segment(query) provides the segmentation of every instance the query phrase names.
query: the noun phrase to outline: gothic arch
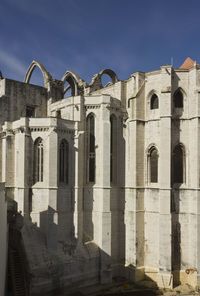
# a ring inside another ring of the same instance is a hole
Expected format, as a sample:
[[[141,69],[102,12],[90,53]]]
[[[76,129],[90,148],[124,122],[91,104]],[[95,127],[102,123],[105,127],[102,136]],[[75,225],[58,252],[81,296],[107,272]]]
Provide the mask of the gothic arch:
[[[184,106],[184,97],[186,97],[187,96],[185,91],[180,87],[178,87],[175,91],[173,95],[174,107],[183,108]]]
[[[187,182],[186,181],[186,151],[185,147],[183,143],[177,143],[174,147],[172,156],[173,158],[173,183],[179,183],[179,184]]]
[[[34,142],[34,155],[33,159],[34,175],[33,177],[34,183],[39,182],[43,182],[44,176],[44,143],[42,138],[40,137],[38,137]]]
[[[79,94],[79,81],[81,81],[82,83],[82,81],[78,74],[75,73],[71,71],[67,71],[62,78],[63,83],[64,82],[67,81],[69,85],[69,86],[64,89],[64,95],[71,87],[71,95],[74,96],[80,95]]]
[[[47,83],[51,80],[52,80],[52,76],[50,74],[46,69],[40,62],[34,61],[33,61],[29,67],[26,73],[24,80],[25,83],[29,83],[33,72],[36,67],[38,67],[42,73],[44,82],[44,86],[47,87]]]
[[[102,76],[105,75],[109,76],[111,80],[111,82],[110,82],[105,86],[116,83],[118,80],[118,78],[116,74],[113,70],[109,69],[103,69],[103,70],[96,74],[92,77],[92,80],[90,84],[92,91],[95,91],[104,87],[102,81]]]
[[[158,166],[159,154],[158,149],[155,144],[150,144],[146,151],[147,153],[147,177],[148,183],[158,183]]]
[[[86,120],[87,141],[87,183],[95,183],[96,173],[96,146],[95,142],[96,142],[95,123],[95,116],[92,112],[87,115]]]
[[[103,69],[103,70],[99,72],[99,74],[100,80],[101,78],[104,74],[109,76],[111,79],[113,85],[115,83],[118,82],[118,78],[116,74],[113,70],[109,69]]]

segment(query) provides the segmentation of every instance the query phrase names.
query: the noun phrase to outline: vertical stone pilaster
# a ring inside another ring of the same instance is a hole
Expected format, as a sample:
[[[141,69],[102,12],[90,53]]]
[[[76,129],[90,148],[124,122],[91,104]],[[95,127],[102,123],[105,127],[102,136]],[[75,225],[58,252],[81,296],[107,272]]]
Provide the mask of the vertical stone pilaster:
[[[161,129],[160,138],[159,165],[159,178],[158,180],[160,185],[159,196],[159,221],[158,219],[159,227],[159,268],[163,281],[163,285],[160,280],[158,284],[167,287],[172,287],[173,283],[171,272],[172,268],[171,263],[172,248],[172,244],[171,239],[172,239],[171,212],[171,154],[172,156],[171,147],[171,111],[172,107],[171,105],[172,101],[171,97],[172,81],[172,68],[169,66],[161,67],[161,94],[159,102],[160,106],[160,131]]]
[[[29,187],[32,180],[31,176],[29,175],[32,175],[32,157],[30,158],[31,151],[30,140],[30,136],[28,128],[28,122],[26,118],[22,118],[24,119],[21,119],[21,127],[16,129],[15,134],[15,188],[15,198],[18,204],[18,210],[23,212],[22,213],[25,217],[29,215]]]
[[[85,153],[84,144],[84,135],[82,131],[79,131],[80,126],[79,128],[78,122],[77,125],[76,130],[77,130],[76,134],[74,138],[74,162],[75,166],[74,169],[75,183],[74,190],[75,200],[74,217],[75,237],[80,241],[84,240],[83,239],[83,188],[84,178],[86,170],[84,170],[84,163],[85,165],[84,158]]]
[[[100,225],[94,225],[94,238],[97,242],[101,250],[101,271],[100,271],[102,283],[110,282],[112,277],[111,272],[111,222],[110,199],[110,116],[109,105],[110,97],[106,96],[102,98],[103,101],[101,105],[100,114],[100,119],[98,123],[97,130],[97,143],[99,151],[97,155],[96,164],[99,168],[99,175],[95,185],[99,188],[95,188],[95,192],[94,196],[98,214],[99,218],[93,223]]]
[[[57,247],[58,236],[59,224],[59,218],[60,218],[58,210],[58,198],[57,194],[58,178],[58,138],[57,129],[58,128],[54,127],[48,136],[48,137],[45,144],[44,157],[44,161],[46,156],[47,164],[46,169],[47,175],[47,179],[45,180],[44,178],[44,182],[48,185],[47,186],[49,193],[49,200],[48,207],[46,215],[47,215],[47,241],[48,247],[55,250]],[[45,174],[44,177],[45,179]]]

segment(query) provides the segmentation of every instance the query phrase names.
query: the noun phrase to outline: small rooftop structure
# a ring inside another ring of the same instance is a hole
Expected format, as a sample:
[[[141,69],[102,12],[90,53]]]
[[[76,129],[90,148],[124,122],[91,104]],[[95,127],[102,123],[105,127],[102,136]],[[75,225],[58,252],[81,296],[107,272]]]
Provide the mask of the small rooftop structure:
[[[189,57],[188,56],[180,67],[180,69],[183,69],[188,70],[194,66],[196,65],[196,61],[193,60]]]

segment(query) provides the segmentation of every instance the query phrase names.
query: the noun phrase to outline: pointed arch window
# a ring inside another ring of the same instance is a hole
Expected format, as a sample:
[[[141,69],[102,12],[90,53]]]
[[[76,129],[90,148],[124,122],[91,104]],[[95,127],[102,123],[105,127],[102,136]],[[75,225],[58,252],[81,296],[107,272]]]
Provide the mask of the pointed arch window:
[[[59,179],[60,183],[63,183],[68,184],[68,180],[69,162],[69,146],[68,142],[64,139],[63,139],[60,144],[59,151]]]
[[[185,158],[184,147],[180,144],[179,144],[174,148],[173,153],[173,183],[184,183],[185,179]]]
[[[179,88],[174,94],[174,107],[177,108],[183,108],[183,94]]]
[[[150,108],[151,110],[156,109],[160,108],[159,107],[159,100],[157,95],[155,94],[154,93],[151,97],[150,104]]]
[[[157,183],[158,181],[158,152],[157,150],[154,146],[150,148],[148,155],[148,159],[149,173],[149,182],[152,183]]]
[[[95,181],[95,168],[96,164],[95,163],[96,159],[95,146],[95,118],[93,114],[92,113],[87,116],[86,124],[87,126],[87,181],[90,182],[94,183]]]
[[[115,183],[116,181],[116,171],[117,149],[117,120],[115,115],[111,115],[110,118],[110,182]]]
[[[34,144],[34,179],[35,183],[38,182],[43,182],[43,169],[44,163],[43,165],[44,159],[44,155],[43,140],[41,138],[37,138]]]

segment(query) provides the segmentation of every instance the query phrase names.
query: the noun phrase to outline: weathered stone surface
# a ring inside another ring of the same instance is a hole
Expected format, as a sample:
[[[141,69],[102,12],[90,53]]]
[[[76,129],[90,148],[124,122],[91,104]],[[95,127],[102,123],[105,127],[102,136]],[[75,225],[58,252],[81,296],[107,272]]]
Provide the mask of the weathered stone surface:
[[[23,240],[30,270],[30,289],[36,293],[38,289],[43,292],[58,288],[86,285],[98,282],[104,284],[110,283],[113,277],[124,277],[133,281],[151,281],[155,286],[167,289],[180,284],[189,284],[194,288],[199,285],[200,251],[199,219],[200,215],[200,164],[199,160],[200,142],[200,99],[199,95],[200,83],[200,68],[197,63],[189,69],[173,69],[170,65],[162,66],[159,70],[147,73],[137,72],[125,81],[119,81],[113,70],[105,69],[93,77],[92,82],[88,84],[72,71],[67,71],[61,80],[55,80],[48,72],[42,64],[34,61],[28,69],[24,83],[2,78],[0,82],[0,127],[1,131],[0,150],[0,179],[6,185],[6,196],[16,201],[19,210],[27,222],[22,230]],[[31,76],[36,66],[43,72],[44,88],[30,84]],[[104,87],[101,79],[104,74],[110,76],[110,82]],[[70,97],[66,94],[71,90]]]

